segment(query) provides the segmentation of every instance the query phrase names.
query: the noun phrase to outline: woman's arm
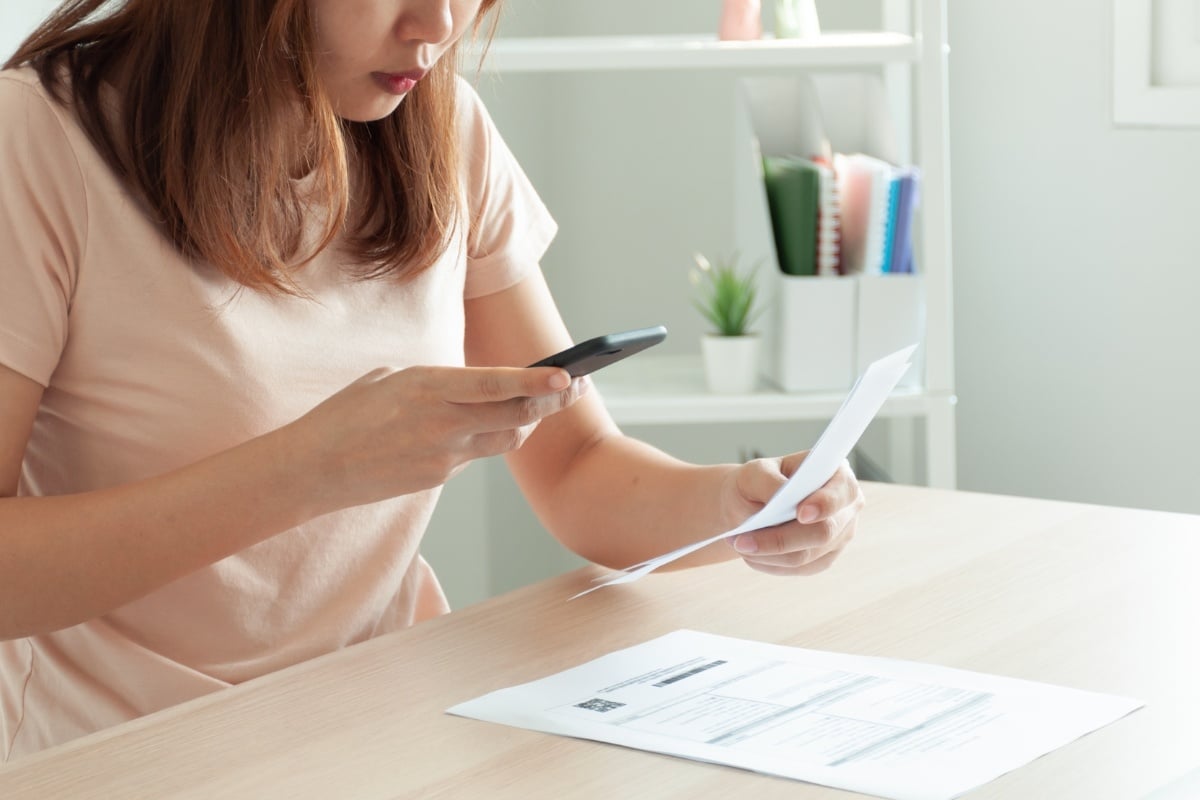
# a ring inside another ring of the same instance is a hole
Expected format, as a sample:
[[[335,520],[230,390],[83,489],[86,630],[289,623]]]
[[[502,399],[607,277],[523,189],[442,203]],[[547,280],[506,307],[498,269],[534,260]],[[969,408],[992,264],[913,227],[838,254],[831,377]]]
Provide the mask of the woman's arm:
[[[16,497],[19,470],[42,393],[38,383],[0,366],[0,608],[0,640],[59,629],[105,613],[185,575],[321,514],[440,485],[470,460],[518,448],[541,418],[574,402],[578,393],[563,370],[419,368],[373,371],[289,425],[181,469],[143,481],[92,492],[54,497]]]
[[[286,441],[267,436],[182,470],[139,483],[85,494],[43,498],[15,497],[20,466],[42,392],[40,384],[0,366],[0,406],[5,410],[0,430],[0,638],[11,638],[66,627],[141,596],[153,589],[302,521],[315,513],[303,479],[288,461]]]
[[[735,465],[698,466],[677,460],[648,445],[621,434],[595,394],[589,394],[565,412],[543,421],[523,447],[506,456],[514,476],[540,519],[566,546],[593,562],[623,568],[734,527],[759,508],[783,484],[802,459],[802,454]],[[863,501],[859,486],[845,467],[827,485],[804,501],[798,513],[807,523],[796,522],[737,537],[737,551],[721,542],[675,563],[680,566],[724,560],[740,554],[755,568],[776,574],[807,574],[828,566],[853,535],[855,519]],[[467,301],[467,363],[486,365],[531,363],[570,344],[570,338],[539,271],[508,290]]]

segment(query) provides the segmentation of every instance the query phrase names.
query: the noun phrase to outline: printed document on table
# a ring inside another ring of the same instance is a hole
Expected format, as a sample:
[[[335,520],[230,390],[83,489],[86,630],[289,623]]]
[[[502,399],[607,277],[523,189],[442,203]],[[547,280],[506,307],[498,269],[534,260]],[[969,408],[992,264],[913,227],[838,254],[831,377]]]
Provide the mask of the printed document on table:
[[[597,579],[598,585],[577,594],[571,600],[606,586],[632,582],[669,563],[724,538],[781,524],[795,518],[798,504],[832,478],[908,368],[917,345],[912,345],[877,360],[866,368],[832,420],[796,471],[762,508],[733,529],[627,568],[614,575]]]
[[[1143,705],[1132,699],[921,663],[809,650],[681,630],[531,683],[503,689],[448,709],[448,714],[715,763],[897,800],[945,800],[952,799],[1122,717]]]

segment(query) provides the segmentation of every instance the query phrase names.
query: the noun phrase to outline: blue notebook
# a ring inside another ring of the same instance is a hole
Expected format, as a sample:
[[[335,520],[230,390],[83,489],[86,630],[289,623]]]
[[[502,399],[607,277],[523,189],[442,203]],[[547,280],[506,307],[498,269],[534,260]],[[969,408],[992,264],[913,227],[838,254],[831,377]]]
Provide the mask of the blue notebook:
[[[889,182],[887,208],[887,222],[882,255],[881,272],[886,273],[890,271],[893,250],[895,245],[901,181],[900,171],[896,170],[892,174]]]
[[[912,246],[912,229],[915,212],[919,199],[920,172],[917,167],[908,167],[899,172],[894,220],[894,230],[891,249],[887,251],[889,260],[885,271],[893,273],[910,273],[914,271]]]
[[[893,174],[889,188],[888,219],[883,256],[882,273],[904,273],[913,271],[912,241],[912,225],[919,192],[919,170],[915,167],[897,168]]]

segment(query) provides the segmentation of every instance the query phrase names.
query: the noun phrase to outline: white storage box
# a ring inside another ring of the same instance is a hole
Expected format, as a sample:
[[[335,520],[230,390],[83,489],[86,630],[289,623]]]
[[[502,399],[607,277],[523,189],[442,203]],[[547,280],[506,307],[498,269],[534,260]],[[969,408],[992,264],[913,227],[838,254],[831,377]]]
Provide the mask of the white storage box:
[[[925,317],[923,277],[918,274],[857,275],[857,370],[861,371],[873,361],[907,346],[924,342]],[[913,358],[912,366],[898,385],[909,388],[922,386],[924,375],[924,349],[919,347]]]
[[[781,274],[763,284],[770,309],[764,329],[764,354],[763,373],[768,380],[786,391],[800,392],[844,391],[852,385],[855,378],[857,280],[842,276],[828,277],[786,276]]]

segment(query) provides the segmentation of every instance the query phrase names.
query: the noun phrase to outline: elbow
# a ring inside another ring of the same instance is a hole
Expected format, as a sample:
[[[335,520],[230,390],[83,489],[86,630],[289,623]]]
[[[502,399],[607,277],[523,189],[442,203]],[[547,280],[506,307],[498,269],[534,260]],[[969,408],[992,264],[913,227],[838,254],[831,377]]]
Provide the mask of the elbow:
[[[32,626],[22,624],[21,621],[12,617],[8,614],[0,615],[0,643],[8,642],[30,637],[36,635],[41,632],[32,628]],[[5,602],[0,598],[0,605]],[[7,603],[3,607],[8,608]]]
[[[0,615],[0,642],[9,642],[49,632],[44,626],[33,624],[32,620],[26,619],[24,614],[16,613],[13,604],[7,602],[6,598],[0,597],[0,608],[5,609]]]

